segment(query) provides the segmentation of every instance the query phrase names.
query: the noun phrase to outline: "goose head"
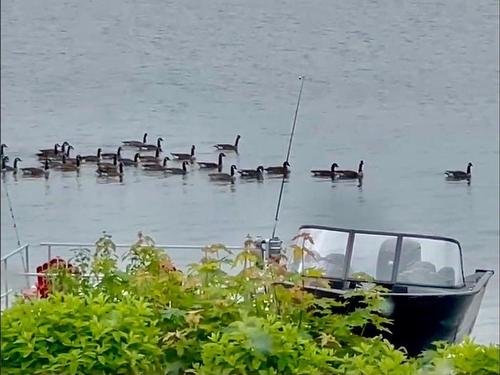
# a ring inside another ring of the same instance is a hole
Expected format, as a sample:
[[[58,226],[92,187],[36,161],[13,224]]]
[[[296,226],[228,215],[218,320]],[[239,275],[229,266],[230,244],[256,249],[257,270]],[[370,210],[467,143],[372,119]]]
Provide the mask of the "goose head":
[[[265,168],[261,165],[257,167],[256,171],[260,173],[263,173],[264,169]]]
[[[157,142],[157,147],[161,149],[161,142],[165,140],[161,137],[158,137]]]
[[[18,162],[22,161],[22,159],[18,157],[16,157],[13,162],[13,167],[16,168],[17,168],[17,166]]]
[[[335,169],[336,168],[340,167],[339,166],[337,163],[333,163],[331,166],[331,171],[333,172]]]
[[[66,151],[65,155],[68,156],[70,155],[70,151],[74,149],[75,148],[71,145],[68,145]]]
[[[144,133],[143,138],[143,143],[146,144],[148,133]]]
[[[167,165],[167,161],[168,161],[171,159],[167,156],[163,158],[163,164],[161,164],[165,167]]]
[[[231,170],[230,168],[231,174],[230,172],[231,176],[234,176],[235,170],[237,170],[237,169],[236,165],[232,164],[234,165],[231,165]]]
[[[135,153],[134,158],[134,162],[138,163],[137,162],[139,161],[140,157],[140,153]]]
[[[283,166],[286,170],[288,166],[289,168],[290,166],[290,165],[288,161],[285,161],[283,164]]]

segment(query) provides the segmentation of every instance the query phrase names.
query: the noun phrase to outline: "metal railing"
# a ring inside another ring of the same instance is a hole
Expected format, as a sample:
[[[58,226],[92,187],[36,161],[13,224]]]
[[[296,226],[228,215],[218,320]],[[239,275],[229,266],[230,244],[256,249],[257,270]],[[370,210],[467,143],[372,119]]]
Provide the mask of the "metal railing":
[[[0,296],[0,300],[3,302],[1,306],[9,307],[9,299],[10,295],[14,293],[16,290],[9,287],[9,276],[8,269],[9,259],[18,254],[23,255],[22,260],[22,264],[24,269],[24,273],[29,272],[29,244],[24,244],[1,258],[0,261],[3,269],[2,276],[3,291]],[[26,282],[29,287],[29,279],[26,275]]]
[[[10,297],[11,296],[20,292],[22,288],[11,287],[11,280],[8,279],[14,275],[25,277],[27,289],[33,287],[29,280],[40,275],[35,272],[30,272],[30,260],[34,256],[29,252],[34,249],[29,244],[25,244],[1,258],[1,262],[3,270],[2,275],[2,282],[3,290],[0,296],[2,310],[9,307]],[[68,251],[81,248],[94,248],[96,244],[92,243],[55,242],[42,242],[39,246],[43,249],[45,248],[47,261],[50,261],[55,256],[61,255],[62,250],[65,249]],[[196,250],[201,252],[205,245],[197,245],[155,244],[155,247],[167,250],[177,251],[182,250],[191,251]],[[22,263],[23,272],[18,272],[15,274],[10,274],[7,267],[11,264],[10,259],[17,254],[23,254]],[[133,245],[129,244],[115,244],[117,249],[128,249]],[[233,251],[239,251],[243,249],[243,246],[226,246],[227,249]]]

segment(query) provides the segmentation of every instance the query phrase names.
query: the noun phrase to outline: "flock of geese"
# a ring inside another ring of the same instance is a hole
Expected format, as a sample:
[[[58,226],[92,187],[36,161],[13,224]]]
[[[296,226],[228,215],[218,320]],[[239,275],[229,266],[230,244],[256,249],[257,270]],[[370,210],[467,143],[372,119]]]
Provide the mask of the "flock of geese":
[[[95,165],[97,177],[122,180],[125,167],[132,167],[141,168],[145,171],[178,175],[185,175],[189,173],[189,165],[196,163],[200,169],[215,171],[207,175],[212,180],[234,182],[236,178],[236,170],[242,179],[252,180],[263,180],[265,174],[277,177],[281,176],[288,177],[290,170],[290,165],[287,160],[280,166],[265,167],[260,165],[253,169],[238,169],[234,164],[230,166],[229,173],[223,173],[223,159],[228,152],[238,153],[238,146],[241,136],[237,135],[234,144],[224,143],[215,144],[213,147],[217,150],[221,151],[216,162],[206,162],[196,161],[196,146],[192,145],[189,153],[170,153],[170,157],[162,155],[163,151],[162,146],[163,138],[159,137],[154,145],[147,143],[148,133],[144,133],[142,140],[124,140],[115,152],[105,152],[99,147],[95,155],[77,155],[73,158],[70,154],[74,147],[65,140],[61,145],[57,143],[51,148],[41,149],[36,154],[42,166],[19,168],[18,164],[23,160],[18,157],[14,158],[12,165],[8,165],[10,158],[3,153],[8,146],[1,143],[1,170],[3,175],[9,172],[15,175],[19,174],[25,177],[48,177],[51,170],[55,170],[63,172],[79,172],[82,165]],[[363,176],[363,160],[360,160],[357,170],[340,170],[338,163],[333,163],[329,169],[319,169],[310,171],[313,177],[346,180],[357,180],[361,183]],[[468,163],[466,171],[454,170],[446,170],[445,174],[448,180],[466,180],[470,183],[472,163]],[[136,149],[133,158],[124,158],[121,152],[125,149]],[[169,161],[181,162],[176,168],[168,165]]]

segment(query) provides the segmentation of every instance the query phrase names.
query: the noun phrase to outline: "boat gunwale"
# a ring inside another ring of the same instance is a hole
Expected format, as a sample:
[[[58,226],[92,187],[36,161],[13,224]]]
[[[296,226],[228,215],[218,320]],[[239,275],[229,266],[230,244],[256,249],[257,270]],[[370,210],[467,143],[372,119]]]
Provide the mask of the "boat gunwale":
[[[476,294],[487,284],[489,280],[494,274],[494,270],[477,270],[472,274],[470,276],[477,274],[482,274],[479,279],[475,282],[473,287],[462,286],[460,289],[447,287],[436,287],[425,285],[405,284],[397,283],[391,285],[402,286],[406,286],[419,287],[433,289],[442,289],[449,293],[438,293],[434,292],[424,293],[417,293],[413,292],[409,293],[393,292],[392,291],[379,293],[383,296],[398,296],[419,297],[430,296],[441,297],[447,295],[472,295]],[[355,289],[350,288],[344,289],[318,287],[309,285],[302,287],[306,290],[316,290],[328,293],[334,293],[339,295],[348,297],[348,293],[361,290],[363,288]],[[311,278],[333,280],[342,282],[346,280],[332,278],[318,277],[311,277],[307,276],[307,278]],[[293,283],[286,281],[278,282],[274,283],[290,286],[297,285]],[[379,284],[381,283],[362,281],[358,280],[357,283]]]

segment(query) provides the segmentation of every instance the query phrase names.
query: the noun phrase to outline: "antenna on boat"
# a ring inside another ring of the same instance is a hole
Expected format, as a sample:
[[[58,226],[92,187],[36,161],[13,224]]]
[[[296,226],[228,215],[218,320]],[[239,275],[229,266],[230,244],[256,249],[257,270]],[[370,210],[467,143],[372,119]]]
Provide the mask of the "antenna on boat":
[[[288,149],[286,158],[286,162],[288,163],[293,139],[295,130],[298,112],[299,107],[302,93],[303,86],[305,78],[304,76],[299,76],[298,78],[301,82],[298,98],[295,111],[293,123],[289,141]],[[271,239],[274,239],[279,219],[279,214],[281,203],[284,186],[285,180],[288,174],[284,173],[283,176],[279,196],[276,210],[274,227],[272,234]]]

